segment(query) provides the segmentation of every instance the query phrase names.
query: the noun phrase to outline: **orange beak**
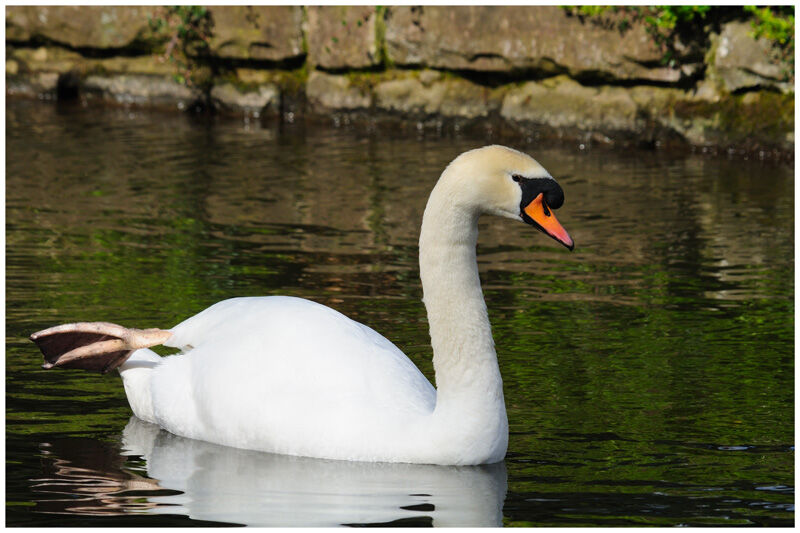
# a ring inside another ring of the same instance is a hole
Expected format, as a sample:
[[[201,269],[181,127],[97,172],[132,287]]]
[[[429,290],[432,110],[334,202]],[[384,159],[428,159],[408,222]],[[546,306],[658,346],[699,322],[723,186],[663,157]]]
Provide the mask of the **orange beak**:
[[[574,242],[567,232],[561,225],[556,218],[553,212],[548,207],[544,200],[543,192],[541,193],[523,209],[525,215],[531,219],[534,223],[533,225],[572,251],[574,247]]]

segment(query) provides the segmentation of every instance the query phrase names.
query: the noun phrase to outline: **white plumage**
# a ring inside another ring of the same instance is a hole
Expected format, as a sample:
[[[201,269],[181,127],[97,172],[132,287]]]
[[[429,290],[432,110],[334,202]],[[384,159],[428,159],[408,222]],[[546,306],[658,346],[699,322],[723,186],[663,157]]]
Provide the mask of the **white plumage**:
[[[375,331],[326,306],[298,298],[275,296],[239,298],[222,301],[174,327],[167,345],[185,350],[185,355],[164,358],[150,379],[152,404],[132,405],[136,415],[178,434],[230,446],[306,456],[334,457],[347,441],[359,442],[366,459],[371,439],[384,438],[391,426],[432,413],[437,395],[428,381],[401,351]],[[124,378],[127,364],[135,365],[141,354],[137,351],[121,369]]]

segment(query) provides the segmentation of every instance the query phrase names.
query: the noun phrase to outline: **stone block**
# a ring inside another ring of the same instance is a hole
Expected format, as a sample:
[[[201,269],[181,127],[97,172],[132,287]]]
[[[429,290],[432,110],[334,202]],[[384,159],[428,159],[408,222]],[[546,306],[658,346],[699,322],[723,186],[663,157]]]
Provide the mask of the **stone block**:
[[[297,6],[216,6],[209,8],[213,23],[213,37],[210,43],[212,50],[217,56],[228,59],[282,61],[298,58],[304,54],[302,40],[302,8]]]
[[[37,98],[49,100],[55,99],[58,85],[59,74],[54,72],[47,72],[29,73],[21,76],[11,75],[7,71],[6,86],[6,96],[21,96]]]
[[[372,6],[312,6],[308,8],[308,58],[313,65],[328,69],[363,68],[374,66],[379,63],[379,58],[376,37],[376,9]]]
[[[500,107],[501,100],[491,90],[463,79],[450,78],[424,84],[419,78],[410,77],[378,83],[375,88],[376,108],[384,111],[395,112],[412,116],[433,116],[438,115],[449,118],[461,118],[470,119],[488,116],[491,111]]]
[[[130,45],[139,37],[149,33],[148,16],[153,14],[154,7],[146,6],[134,7],[106,6],[6,6],[6,39],[13,41],[26,41],[40,37],[75,48],[123,48]]]
[[[370,94],[357,87],[353,87],[346,76],[326,74],[315,70],[309,76],[306,86],[306,96],[315,112],[323,112],[333,110],[347,110],[366,109],[370,108],[372,100]]]
[[[90,75],[81,83],[81,89],[87,94],[127,104],[154,105],[174,105],[180,109],[185,109],[194,101],[199,98],[199,94],[183,85],[176,82],[169,77],[123,74],[110,76]]]
[[[519,6],[507,7],[473,6],[451,7],[403,7],[390,7],[386,21],[386,43],[389,60],[400,66],[425,66],[442,69],[499,72],[527,70],[547,74],[568,73],[574,77],[675,82],[682,76],[678,68],[648,66],[658,64],[661,54],[642,25],[636,25],[624,32],[605,28],[596,22],[569,15],[564,9],[553,6]]]
[[[210,94],[224,109],[238,111],[255,114],[259,114],[269,107],[276,109],[279,107],[280,93],[277,87],[274,84],[262,85],[251,91],[241,91],[229,83],[213,86]]]
[[[162,56],[157,55],[129,56],[117,56],[108,58],[92,60],[88,62],[91,67],[98,67],[103,71],[111,73],[150,74],[154,75],[171,76],[175,74],[176,70],[175,66]]]
[[[238,78],[241,82],[248,84],[253,84],[257,85],[262,84],[266,84],[272,81],[273,75],[271,71],[259,69],[243,68],[235,69],[237,79]]]
[[[639,126],[637,119],[637,106],[626,89],[618,87],[585,87],[563,75],[543,82],[529,82],[509,91],[504,98],[501,110],[501,117],[512,122],[530,122],[556,128],[572,128],[584,131],[635,131]]]
[[[756,40],[753,36],[753,30],[750,23],[735,21],[724,25],[719,35],[712,36],[712,58],[709,76],[717,80],[723,89],[729,92],[763,86],[775,87],[785,91],[793,90],[793,86],[783,81],[786,67],[781,65],[773,55],[771,44],[763,38]]]
[[[52,72],[41,72],[32,77],[34,84],[40,87],[41,92],[55,92],[58,84],[59,74]]]
[[[380,83],[375,87],[376,107],[383,110],[415,115],[437,113],[444,96],[444,85],[435,86],[424,86],[418,79],[407,78],[403,79],[390,80]]]
[[[86,63],[85,59],[80,54],[62,48],[52,47],[41,47],[37,48],[18,48],[8,52],[8,56],[25,66],[25,70],[32,72],[38,72],[42,71],[64,73],[73,70]]]

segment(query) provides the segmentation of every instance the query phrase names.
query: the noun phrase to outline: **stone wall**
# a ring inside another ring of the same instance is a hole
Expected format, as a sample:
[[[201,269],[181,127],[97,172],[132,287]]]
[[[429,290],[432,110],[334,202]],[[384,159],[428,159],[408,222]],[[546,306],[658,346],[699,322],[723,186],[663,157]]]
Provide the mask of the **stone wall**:
[[[557,138],[612,145],[642,144],[652,146],[679,144],[706,147],[794,152],[794,87],[773,57],[768,42],[754,40],[747,21],[731,20],[720,25],[704,42],[686,43],[677,49],[686,52],[670,65],[661,64],[662,53],[641,24],[624,31],[573,15],[558,7],[299,7],[212,7],[213,35],[209,41],[214,84],[205,94],[176,81],[174,66],[163,57],[165,40],[153,32],[147,19],[157,15],[157,7],[7,6],[6,11],[6,95],[46,98],[69,98],[188,109],[202,103],[224,112],[288,119],[321,117],[335,121],[397,124],[414,128],[475,128],[531,138]]]

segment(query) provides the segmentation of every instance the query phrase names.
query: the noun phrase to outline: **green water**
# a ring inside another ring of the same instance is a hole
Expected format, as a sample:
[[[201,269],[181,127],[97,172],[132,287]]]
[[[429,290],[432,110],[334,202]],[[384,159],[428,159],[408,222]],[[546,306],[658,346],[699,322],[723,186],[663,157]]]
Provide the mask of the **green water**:
[[[480,220],[479,265],[503,377],[510,428],[509,451],[503,465],[474,468],[370,465],[294,459],[225,448],[175,437],[132,419],[119,376],[45,370],[28,334],[61,322],[104,320],[137,327],[170,327],[219,300],[235,296],[281,294],[301,296],[329,305],[385,334],[433,380],[417,261],[418,227],[427,196],[443,167],[459,153],[490,141],[466,138],[395,138],[320,127],[262,125],[12,100],[6,108],[6,515],[8,526],[290,524],[506,525],[511,526],[739,525],[790,526],[794,524],[794,178],[792,168],[759,161],[658,153],[515,145],[538,159],[563,185],[567,201],[557,215],[577,243],[572,254],[525,225],[498,219]]]

